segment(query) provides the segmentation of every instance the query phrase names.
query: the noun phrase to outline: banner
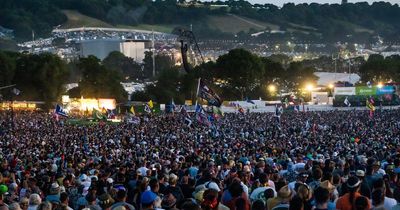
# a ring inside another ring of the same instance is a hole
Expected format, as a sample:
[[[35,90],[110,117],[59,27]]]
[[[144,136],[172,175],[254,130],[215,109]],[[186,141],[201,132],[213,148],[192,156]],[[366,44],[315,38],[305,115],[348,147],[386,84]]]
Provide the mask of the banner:
[[[377,93],[377,87],[372,87],[360,86],[361,87],[356,87],[356,95],[376,95]]]
[[[392,86],[385,86],[381,88],[377,88],[377,95],[393,94],[394,94],[395,90],[396,89]]]
[[[354,87],[335,87],[334,90],[334,95],[356,95],[356,88]]]

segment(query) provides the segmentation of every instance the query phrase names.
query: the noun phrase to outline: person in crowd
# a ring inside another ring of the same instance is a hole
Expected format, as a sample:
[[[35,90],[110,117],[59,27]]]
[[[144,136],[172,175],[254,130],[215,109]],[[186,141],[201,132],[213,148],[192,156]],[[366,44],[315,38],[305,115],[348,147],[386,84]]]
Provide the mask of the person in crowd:
[[[351,210],[353,209],[355,205],[355,201],[358,197],[363,196],[358,192],[361,181],[355,176],[353,176],[349,178],[345,184],[349,192],[338,198],[336,205],[336,209],[341,210]],[[370,209],[371,207],[370,201],[369,204],[368,208]]]

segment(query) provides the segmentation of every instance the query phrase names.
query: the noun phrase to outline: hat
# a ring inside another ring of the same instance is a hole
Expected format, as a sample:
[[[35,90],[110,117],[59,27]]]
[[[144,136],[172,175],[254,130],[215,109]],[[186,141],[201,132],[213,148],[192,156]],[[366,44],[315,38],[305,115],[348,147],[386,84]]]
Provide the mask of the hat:
[[[162,201],[162,204],[161,204],[164,209],[169,209],[173,207],[176,203],[177,199],[175,197],[172,193],[168,193],[170,194],[166,195]]]
[[[56,183],[52,183],[49,193],[50,194],[54,195],[55,194],[59,194],[60,192],[60,186]]]
[[[106,209],[112,206],[114,202],[114,199],[107,193],[105,193],[98,197],[99,202],[98,200],[98,202],[100,206],[102,209]]]
[[[8,187],[5,185],[0,185],[0,195],[7,194],[8,190]]]
[[[107,178],[106,181],[110,184],[111,184],[115,181],[111,178]]]
[[[278,197],[285,199],[287,199],[291,197],[292,193],[293,192],[289,189],[288,185],[286,185],[282,187],[278,192]]]
[[[142,194],[141,199],[141,203],[144,204],[150,204],[154,202],[157,197],[157,195],[151,191],[149,190],[147,191],[146,191]]]
[[[221,191],[217,183],[216,183],[212,181],[208,182],[206,182],[205,185],[206,188],[209,189],[213,189],[219,192]]]
[[[357,170],[356,172],[356,176],[360,177],[364,177],[365,176],[365,172],[362,170]]]
[[[357,188],[360,184],[361,183],[359,179],[357,177],[353,176],[349,178],[347,182],[347,187],[349,188],[353,188],[351,189]]]
[[[321,188],[325,188],[326,189],[331,193],[335,190],[335,186],[330,183],[330,181],[326,180],[322,182],[321,181],[320,186]]]

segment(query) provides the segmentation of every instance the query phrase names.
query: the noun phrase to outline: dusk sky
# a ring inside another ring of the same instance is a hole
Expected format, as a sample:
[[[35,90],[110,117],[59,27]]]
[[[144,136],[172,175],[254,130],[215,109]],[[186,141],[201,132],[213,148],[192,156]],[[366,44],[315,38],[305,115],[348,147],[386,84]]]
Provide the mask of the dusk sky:
[[[310,3],[314,2],[319,3],[341,3],[341,0],[246,0],[252,3],[257,3],[261,4],[270,3],[280,6],[281,6],[285,3],[292,2],[297,4],[300,3]],[[349,3],[360,2],[365,2],[371,3],[377,0],[348,0]],[[400,4],[400,0],[386,0],[387,2],[396,3]]]

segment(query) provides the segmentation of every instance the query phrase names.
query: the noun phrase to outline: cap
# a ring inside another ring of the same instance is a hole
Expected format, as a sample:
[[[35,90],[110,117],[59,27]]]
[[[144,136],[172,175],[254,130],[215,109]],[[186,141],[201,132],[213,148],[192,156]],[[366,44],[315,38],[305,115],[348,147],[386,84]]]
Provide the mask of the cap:
[[[356,176],[360,177],[364,177],[365,176],[365,172],[362,170],[357,170],[356,172]]]
[[[1,194],[6,194],[8,191],[8,187],[5,185],[0,185],[0,194],[3,195]]]
[[[104,195],[99,196],[98,201],[99,199],[99,205],[104,209],[111,207],[111,206],[114,202],[113,198],[107,193],[102,194]]]
[[[147,191],[146,191],[142,194],[141,199],[141,203],[146,204],[150,204],[154,202],[157,197],[157,195],[151,191],[149,190]]]

